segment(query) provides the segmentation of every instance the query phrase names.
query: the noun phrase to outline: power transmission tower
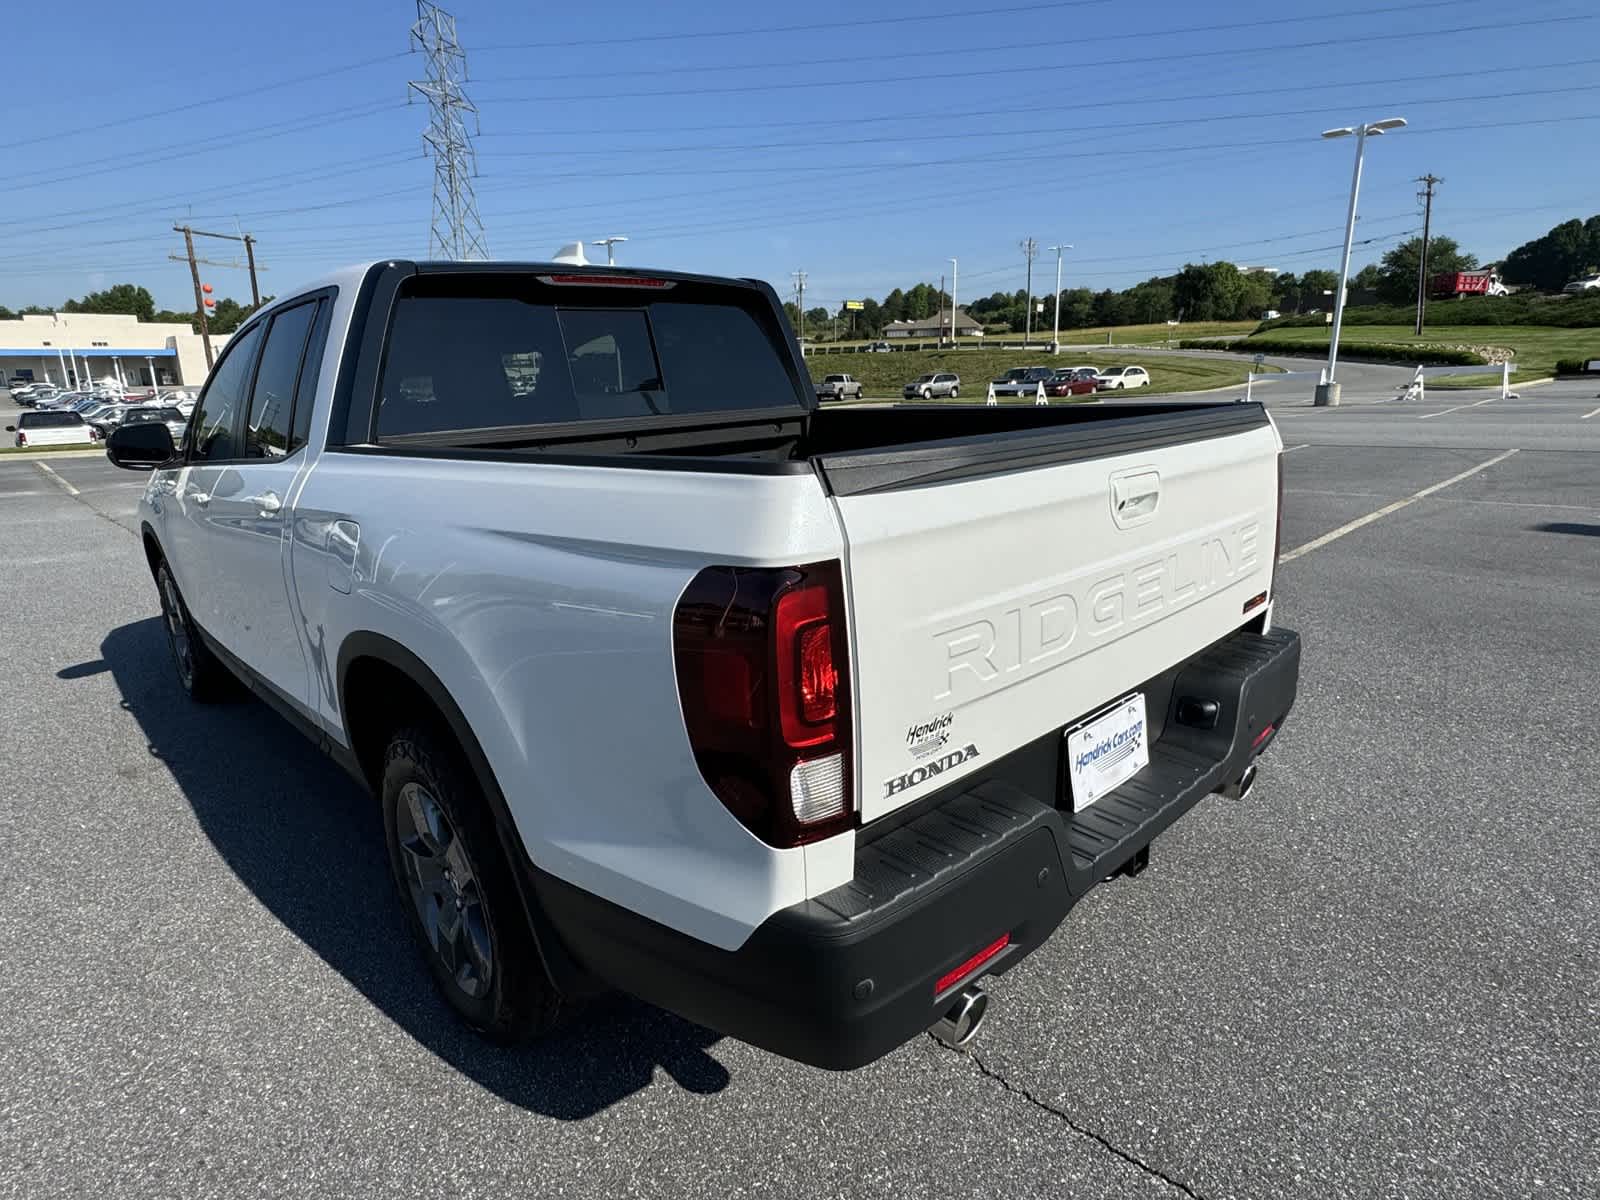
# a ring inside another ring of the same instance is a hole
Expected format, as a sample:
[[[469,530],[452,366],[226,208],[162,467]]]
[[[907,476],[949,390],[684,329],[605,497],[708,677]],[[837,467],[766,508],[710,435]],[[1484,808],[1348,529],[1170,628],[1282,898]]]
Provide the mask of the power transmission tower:
[[[805,311],[803,302],[807,273],[802,270],[795,270],[793,274],[796,290],[796,303],[798,318],[799,338],[803,343],[805,334]]]
[[[1031,286],[1031,274],[1032,264],[1038,253],[1038,245],[1036,239],[1030,236],[1022,240],[1019,244],[1026,260],[1027,274],[1025,316],[1025,346],[1031,341],[1031,317],[1033,309]]]
[[[1435,186],[1444,181],[1430,173],[1418,178],[1417,182],[1424,184],[1424,191],[1419,194],[1419,198],[1424,200],[1425,206],[1424,225],[1418,275],[1416,319],[1414,333],[1419,336],[1423,333],[1427,292],[1426,286],[1428,254],[1431,226],[1431,208]]]
[[[467,77],[465,54],[457,40],[455,18],[428,0],[417,0],[417,20],[411,28],[411,40],[426,56],[426,79],[408,84],[428,101],[430,122],[422,137],[435,166],[429,253],[437,257],[459,260],[488,258],[485,235],[477,208],[473,181],[477,170],[471,138],[477,131],[477,110],[462,89]],[[470,134],[463,115],[471,114],[474,129]]]

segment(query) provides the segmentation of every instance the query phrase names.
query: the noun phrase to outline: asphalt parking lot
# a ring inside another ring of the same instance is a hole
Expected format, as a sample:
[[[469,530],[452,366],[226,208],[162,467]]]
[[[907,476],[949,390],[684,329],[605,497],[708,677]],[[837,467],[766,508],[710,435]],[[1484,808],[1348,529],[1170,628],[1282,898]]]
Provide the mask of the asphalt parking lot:
[[[621,997],[601,1003],[557,1037],[513,1053],[485,1046],[455,1025],[406,942],[370,802],[267,709],[250,701],[197,710],[179,696],[133,523],[141,480],[92,457],[0,462],[1,798],[11,839],[0,864],[0,1033],[10,1058],[0,1088],[0,1196],[711,1196],[1594,1197],[1600,1183],[1600,797],[1594,700],[1600,667],[1600,385],[1563,382],[1525,390],[1517,401],[1437,391],[1423,404],[1378,403],[1393,391],[1377,374],[1344,408],[1315,410],[1291,392],[1272,401],[1289,453],[1276,619],[1306,636],[1300,701],[1245,802],[1209,799],[1156,842],[1149,871],[1091,893],[1047,946],[992,986],[990,1016],[970,1055],[921,1038],[861,1072],[834,1075],[785,1062]]]

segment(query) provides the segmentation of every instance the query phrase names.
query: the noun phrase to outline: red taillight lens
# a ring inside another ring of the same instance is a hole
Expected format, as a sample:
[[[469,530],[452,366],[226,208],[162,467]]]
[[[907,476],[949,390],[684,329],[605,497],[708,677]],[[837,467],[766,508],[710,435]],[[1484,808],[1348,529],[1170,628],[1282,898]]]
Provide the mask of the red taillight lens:
[[[792,568],[766,569],[715,567],[704,570],[687,586],[674,615],[674,649],[679,693],[687,731],[701,773],[721,801],[747,828],[770,844],[787,848],[847,830],[854,819],[850,790],[847,661],[839,564],[832,562]]]
[[[982,967],[994,959],[1009,944],[1010,936],[1008,932],[939,978],[935,984],[934,992],[937,996],[975,973]]]
[[[16,443],[18,446],[22,446],[26,445],[26,434],[19,431],[17,435]]]

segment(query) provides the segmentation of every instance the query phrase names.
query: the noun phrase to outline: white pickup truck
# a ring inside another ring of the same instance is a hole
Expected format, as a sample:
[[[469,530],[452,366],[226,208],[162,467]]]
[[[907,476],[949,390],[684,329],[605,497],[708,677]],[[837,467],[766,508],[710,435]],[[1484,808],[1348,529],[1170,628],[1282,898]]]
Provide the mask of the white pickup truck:
[[[116,429],[107,443],[111,462],[151,472],[139,518],[181,685],[199,702],[237,676],[377,795],[402,905],[443,995],[470,1025],[513,1040],[549,1027],[567,1000],[618,987],[718,1031],[825,1068],[859,1067],[929,1028],[951,1043],[972,1036],[986,1006],[979,979],[1015,968],[1097,883],[1141,869],[1155,836],[1210,792],[1242,795],[1296,695],[1300,640],[1270,621],[1280,498],[1279,435],[1259,404],[821,409],[773,289],[755,282],[601,267],[387,262],[349,270],[274,301],[231,337],[178,444],[159,422]]]

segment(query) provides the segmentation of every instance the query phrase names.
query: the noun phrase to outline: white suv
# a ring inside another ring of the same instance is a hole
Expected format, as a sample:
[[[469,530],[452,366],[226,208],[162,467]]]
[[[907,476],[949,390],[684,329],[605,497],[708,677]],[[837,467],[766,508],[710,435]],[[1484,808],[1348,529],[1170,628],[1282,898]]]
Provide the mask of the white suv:
[[[1148,386],[1151,381],[1147,370],[1140,366],[1123,366],[1109,368],[1099,373],[1096,385],[1098,391],[1131,389]]]

